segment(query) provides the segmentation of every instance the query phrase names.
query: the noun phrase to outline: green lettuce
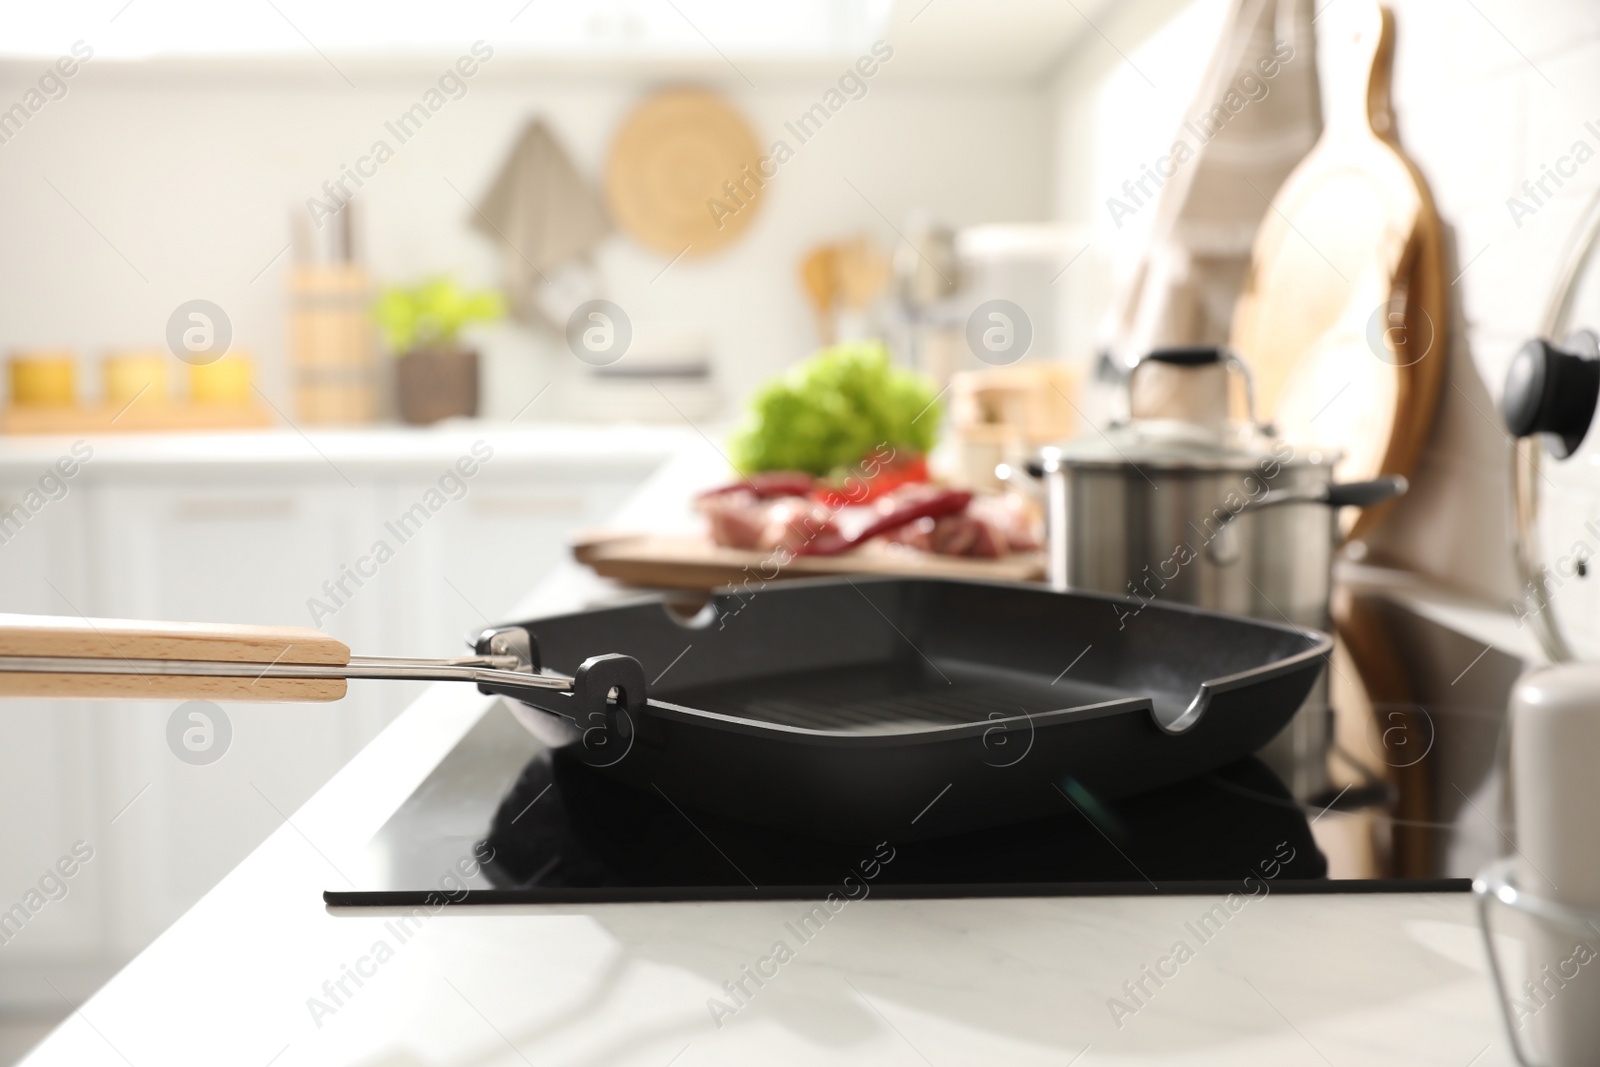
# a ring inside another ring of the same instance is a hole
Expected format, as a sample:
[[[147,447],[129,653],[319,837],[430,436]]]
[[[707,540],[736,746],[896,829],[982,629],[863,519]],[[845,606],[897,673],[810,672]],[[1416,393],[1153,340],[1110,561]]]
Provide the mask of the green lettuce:
[[[880,342],[855,342],[824,349],[758,390],[750,399],[746,415],[730,440],[731,458],[736,468],[746,474],[770,470],[796,470],[821,475],[852,465],[885,442],[901,453],[924,454],[933,448],[940,420],[936,391],[929,379],[891,364],[888,351]]]

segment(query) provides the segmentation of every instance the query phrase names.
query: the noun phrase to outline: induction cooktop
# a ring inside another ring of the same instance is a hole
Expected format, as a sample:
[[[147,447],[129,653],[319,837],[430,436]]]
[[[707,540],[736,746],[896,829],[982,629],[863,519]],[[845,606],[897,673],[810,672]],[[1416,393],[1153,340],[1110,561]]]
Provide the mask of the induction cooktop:
[[[1069,780],[1058,784],[1062,810],[1056,816],[996,829],[913,840],[821,841],[741,823],[720,814],[681,806],[665,793],[636,791],[536,740],[497,702],[383,825],[354,863],[340,866],[349,883],[324,892],[325,903],[336,907],[767,899],[884,898],[1141,894],[1408,891],[1467,891],[1470,879],[1331,879],[1310,827],[1321,811],[1298,804],[1268,766],[1253,758],[1159,791],[1109,802]],[[938,823],[941,805],[959,805],[960,796],[941,794],[917,818]]]

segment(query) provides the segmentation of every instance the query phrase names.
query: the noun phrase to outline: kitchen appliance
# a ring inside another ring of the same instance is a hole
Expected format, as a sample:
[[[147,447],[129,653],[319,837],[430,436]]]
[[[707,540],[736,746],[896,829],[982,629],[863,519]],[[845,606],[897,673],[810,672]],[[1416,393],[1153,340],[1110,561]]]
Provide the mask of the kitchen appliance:
[[[316,631],[13,616],[0,624],[0,695],[201,697],[217,699],[338,700],[349,677],[463,680],[517,699],[514,709],[529,730],[615,781],[750,823],[780,826],[812,837],[849,840],[893,832],[903,840],[995,826],[1057,812],[1062,789],[1111,798],[1133,795],[1216,769],[1261,747],[1281,729],[1318,678],[1332,642],[1320,633],[1170,605],[1140,606],[1114,598],[977,582],[846,579],[791,582],[719,593],[701,613],[684,622],[654,601],[569,615],[487,632],[469,661],[420,661],[351,657],[344,645]],[[949,817],[920,827],[913,816],[948,793]]]
[[[1597,443],[1590,432],[1600,394],[1600,338],[1579,324],[1600,322],[1600,287],[1595,254],[1600,237],[1600,199],[1595,198],[1565,252],[1539,338],[1531,339],[1513,356],[1507,370],[1500,406],[1508,428],[1517,439],[1513,465],[1517,560],[1525,586],[1511,608],[1520,623],[1530,625],[1554,665],[1519,680],[1510,705],[1511,783],[1519,849],[1481,873],[1474,886],[1497,989],[1518,1063],[1562,1065],[1590,1062],[1600,1031],[1600,980],[1590,975],[1600,921],[1600,880],[1595,837],[1600,798],[1587,763],[1600,738],[1593,712],[1600,701],[1600,667],[1596,667],[1595,591],[1590,580],[1597,545],[1593,485]],[[1520,940],[1520,952],[1506,952],[1506,933]]]
[[[726,812],[692,807],[670,792],[629,789],[524,731],[503,704],[491,706],[361,849],[334,859],[342,876],[323,895],[334,906],[420,906],[635,901],[863,898],[898,898],[1138,894],[1264,895],[1287,892],[1467,891],[1471,880],[1460,878],[1373,879],[1340,868],[1337,854],[1324,858],[1311,834],[1313,821],[1347,817],[1298,805],[1266,765],[1249,758],[1180,783],[1121,800],[1104,799],[1068,782],[1055,796],[1057,809],[1035,820],[971,833],[942,833],[961,808],[955,789],[878,836],[840,843],[738,821]],[[938,836],[910,841],[902,831],[931,826]]]
[[[1253,420],[1246,422],[1131,419],[1042,450],[1027,468],[1046,485],[1047,571],[1052,589],[1094,591],[1131,597],[1139,604],[1172,601],[1319,630],[1328,628],[1333,551],[1339,540],[1337,513],[1342,506],[1369,506],[1405,491],[1405,480],[1395,476],[1339,485],[1332,480],[1338,454],[1287,442]],[[1298,797],[1309,798],[1325,788],[1329,723],[1324,680],[1271,759]],[[1157,350],[1130,372],[1130,395],[1138,392],[1137,378],[1148,365],[1206,373],[1222,364],[1243,372],[1243,364],[1220,348],[1198,347]]]
[[[1596,694],[1600,692],[1600,664],[1561,664],[1524,675],[1512,693],[1509,717],[1513,739],[1511,772],[1516,820],[1517,854],[1490,866],[1475,882],[1486,946],[1518,1063],[1571,1067],[1592,1063],[1600,1040],[1600,979],[1593,972],[1600,955],[1594,944],[1600,920],[1600,798],[1591,766],[1594,752],[1600,748],[1600,717],[1595,716]],[[1521,943],[1520,959],[1509,957],[1502,942],[1510,926],[1504,918],[1512,918]],[[1495,902],[1511,910],[1498,924],[1492,917]]]
[[[1520,678],[1509,703],[1510,779],[1518,845],[1515,854],[1487,867],[1474,883],[1494,977],[1517,1062],[1562,1065],[1592,1062],[1600,1030],[1600,980],[1593,976],[1600,922],[1600,869],[1595,839],[1600,798],[1589,763],[1600,737],[1594,712],[1600,701],[1593,562],[1597,548],[1595,472],[1600,446],[1591,430],[1600,393],[1600,338],[1586,325],[1600,323],[1600,281],[1595,250],[1600,243],[1600,199],[1592,199],[1563,254],[1539,336],[1522,345],[1507,368],[1500,406],[1509,430],[1517,439],[1512,466],[1516,525],[1516,560],[1525,585],[1510,607],[1520,626],[1529,625],[1553,665]],[[1519,951],[1507,951],[1510,936],[1520,941]]]
[[[1028,824],[910,843],[897,831],[844,844],[739,822],[715,811],[691,808],[670,794],[626,788],[521,730],[504,706],[491,707],[357,855],[337,861],[349,881],[324,894],[331,905],[415,905],[431,903],[505,903],[824,897],[864,857],[882,851],[869,892],[878,897],[994,895],[1023,893],[1176,891],[1200,881],[1236,886],[1254,864],[1279,852],[1288,858],[1280,875],[1283,884],[1322,878],[1327,868],[1305,824],[1278,781],[1256,760],[1230,765],[1211,775],[1116,804],[1115,812],[1081,793],[1057,796],[1057,811]],[[958,807],[950,796],[905,818],[938,827]],[[459,892],[440,893],[445,873]],[[462,856],[479,861],[461,869]]]

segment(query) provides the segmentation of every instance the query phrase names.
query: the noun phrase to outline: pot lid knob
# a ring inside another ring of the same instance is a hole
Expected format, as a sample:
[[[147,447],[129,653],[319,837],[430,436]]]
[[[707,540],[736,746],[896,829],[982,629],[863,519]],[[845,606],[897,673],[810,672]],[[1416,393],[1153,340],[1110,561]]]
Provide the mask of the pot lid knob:
[[[1564,349],[1543,338],[1527,341],[1513,358],[1507,372],[1501,406],[1510,432],[1520,438],[1540,432],[1551,436],[1547,444],[1560,459],[1569,456],[1583,440],[1592,422],[1600,395],[1600,361]]]

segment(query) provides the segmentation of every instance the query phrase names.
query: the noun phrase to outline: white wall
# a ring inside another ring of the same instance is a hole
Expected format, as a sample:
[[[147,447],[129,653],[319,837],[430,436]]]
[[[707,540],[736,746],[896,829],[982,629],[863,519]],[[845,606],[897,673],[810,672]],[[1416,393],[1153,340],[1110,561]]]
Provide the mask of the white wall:
[[[0,197],[7,225],[0,257],[0,347],[70,344],[91,359],[85,372],[93,382],[100,350],[111,345],[160,344],[167,315],[181,301],[203,296],[220,304],[234,320],[235,344],[259,352],[268,393],[286,407],[284,284],[290,213],[368,149],[384,123],[413,102],[438,74],[430,64],[351,70],[354,90],[322,65],[196,70],[90,62],[71,83],[68,97],[48,104],[0,153]],[[796,277],[799,256],[813,242],[865,230],[890,247],[909,210],[920,207],[954,223],[1039,220],[1048,216],[1048,111],[1041,94],[1026,88],[887,84],[892,60],[861,99],[850,103],[781,170],[754,225],[738,243],[706,260],[685,259],[657,278],[668,260],[619,235],[608,240],[599,256],[613,298],[632,316],[636,332],[693,330],[711,335],[723,391],[733,398],[814,348],[814,327]],[[473,211],[455,191],[480,198],[524,121],[544,115],[585,172],[598,178],[616,125],[653,84],[619,77],[557,77],[509,59],[501,71],[489,62],[461,100],[451,102],[361,190],[370,263],[378,277],[395,281],[447,270],[480,285],[499,279],[499,251],[466,225]],[[782,124],[816,102],[838,74],[750,69],[757,91],[737,79],[723,86],[766,144],[782,134]],[[553,338],[497,331],[502,389],[490,383],[490,412],[509,416],[521,402],[521,383],[550,375],[537,356],[572,363]],[[0,100],[14,99],[40,72],[16,61],[0,69]]]
[[[1112,296],[1118,279],[1143,247],[1155,210],[1141,210],[1118,226],[1105,207],[1108,196],[1121,194],[1122,181],[1139,177],[1141,167],[1167,152],[1204,72],[1227,6],[1225,0],[1145,0],[1141,3],[1114,5],[1099,23],[1106,39],[1091,34],[1078,40],[1051,80],[1053,151],[1052,210],[1058,219],[1084,228],[1093,242],[1068,275],[1073,284],[1067,291],[1068,349],[1083,355],[1095,349],[1102,312]]]

